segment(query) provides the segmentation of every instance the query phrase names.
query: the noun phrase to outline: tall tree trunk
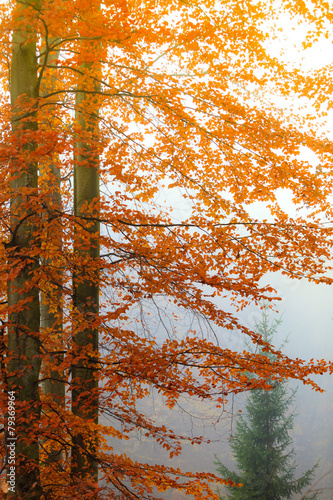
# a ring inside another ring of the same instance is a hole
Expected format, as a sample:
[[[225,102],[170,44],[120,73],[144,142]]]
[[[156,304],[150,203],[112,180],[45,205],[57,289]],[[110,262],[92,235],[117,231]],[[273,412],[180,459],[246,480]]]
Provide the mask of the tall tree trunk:
[[[40,174],[43,185],[43,201],[46,207],[46,213],[44,219],[44,226],[47,232],[44,236],[45,256],[42,262],[45,274],[45,281],[41,296],[41,333],[43,337],[43,347],[47,357],[42,365],[42,389],[51,407],[47,410],[50,414],[50,421],[52,421],[52,410],[58,411],[58,407],[64,407],[65,401],[65,392],[64,371],[60,368],[64,360],[63,323],[63,271],[61,267],[57,267],[57,255],[62,253],[62,229],[60,221],[60,215],[62,211],[61,186],[61,173],[57,155],[52,155],[51,161],[40,167]],[[55,89],[56,77],[54,70],[49,70],[46,66],[56,67],[60,50],[52,50],[43,54],[43,58],[40,62],[42,66],[45,64],[40,94],[42,98]],[[46,461],[59,469],[63,466],[63,453],[60,443],[51,437],[43,443],[43,447],[47,455]],[[59,40],[49,39],[45,50]],[[47,109],[55,113],[55,109],[50,105]],[[56,428],[53,432],[59,431]]]
[[[35,149],[35,141],[34,134],[37,129],[36,109],[38,94],[37,61],[36,54],[36,35],[29,19],[23,19],[26,2],[17,2],[18,16],[13,34],[13,44],[10,89],[12,107],[12,122],[13,140],[17,147],[18,155],[13,159],[12,170],[10,216],[10,224],[12,239],[8,246],[8,260],[14,274],[8,284],[9,323],[8,332],[8,383],[9,391],[15,391],[16,403],[16,478],[15,491],[9,491],[9,497],[40,500],[38,425],[40,414],[39,390],[38,389],[40,365],[39,329],[40,325],[39,292],[37,285],[33,281],[39,267],[38,256],[39,239],[36,233],[38,226],[38,214],[32,205],[38,194],[38,185],[37,166],[32,154]],[[37,2],[31,2],[35,7]]]
[[[95,147],[98,140],[98,97],[93,92],[98,92],[99,88],[96,77],[96,63],[87,62],[81,64],[81,70],[85,76],[79,83],[76,98],[76,121],[77,133],[75,146],[74,169],[74,214],[76,218],[75,243],[76,266],[73,277],[74,300],[73,349],[76,354],[76,359],[72,367],[72,410],[75,415],[86,421],[98,422],[98,374],[97,370],[98,352],[98,329],[96,320],[99,308],[98,260],[99,256],[99,232],[98,211],[99,189],[99,157]],[[72,451],[72,476],[75,481],[85,479],[96,484],[98,476],[97,464],[94,458],[98,443],[94,431],[89,431],[89,425],[82,433],[76,434]],[[86,208],[93,202],[97,202],[96,208],[91,210]],[[96,43],[90,43],[90,50],[96,52]]]

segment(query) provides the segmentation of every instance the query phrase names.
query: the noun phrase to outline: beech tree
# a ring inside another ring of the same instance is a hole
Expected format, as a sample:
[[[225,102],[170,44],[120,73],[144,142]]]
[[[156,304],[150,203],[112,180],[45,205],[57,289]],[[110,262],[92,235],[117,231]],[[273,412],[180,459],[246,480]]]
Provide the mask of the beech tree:
[[[16,448],[18,463],[17,490],[28,498],[38,498],[40,485],[38,462],[39,458],[38,438],[34,435],[29,436],[28,425],[37,426],[40,414],[38,383],[41,361],[38,335],[40,319],[39,302],[39,288],[31,283],[32,275],[38,272],[39,243],[35,225],[36,213],[29,202],[36,199],[38,186],[37,173],[37,161],[32,157],[37,146],[35,133],[37,129],[37,101],[39,90],[36,47],[37,33],[33,28],[21,29],[25,19],[24,6],[18,4],[17,13],[17,26],[13,31],[13,48],[11,66],[10,95],[12,107],[11,120],[13,138],[24,157],[24,165],[20,159],[13,158],[11,162],[12,173],[9,186],[10,195],[9,226],[11,239],[6,243],[8,264],[12,271],[12,275],[8,282],[8,365],[7,391],[14,391],[19,387],[16,400],[21,403],[18,410],[24,412],[24,419],[18,415],[16,431],[18,437]]]
[[[105,437],[128,440],[133,430],[140,429],[169,451],[171,457],[181,452],[182,440],[198,443],[204,438],[181,436],[138,409],[138,403],[153,388],[164,395],[167,405],[172,409],[180,396],[190,396],[224,405],[229,394],[260,387],[265,389],[275,380],[294,378],[319,389],[309,376],[331,370],[330,362],[294,360],[276,351],[237,320],[237,310],[264,299],[274,300],[274,290],[259,281],[268,271],[279,271],[295,279],[307,278],[316,282],[332,283],[327,273],[332,252],[331,228],[324,221],[331,216],[330,141],[302,127],[302,119],[282,115],[260,98],[255,103],[252,94],[265,94],[265,88],[285,93],[289,81],[292,96],[302,93],[305,79],[283,67],[266,49],[265,17],[272,6],[267,2],[192,3],[180,1],[142,2],[25,0],[2,3],[1,31],[1,188],[0,192],[1,268],[1,403],[3,418],[3,474],[11,472],[7,451],[11,436],[17,439],[15,461],[15,488],[4,479],[3,493],[15,499],[102,498],[158,498],[158,492],[174,488],[198,499],[217,499],[208,483],[222,480],[211,474],[192,474],[161,465],[143,464],[109,446]],[[277,357],[262,363],[261,355],[227,349],[190,328],[177,336],[177,317],[184,311],[202,316],[222,336],[224,329],[241,331]],[[293,219],[279,207],[277,189],[289,189],[301,211]],[[316,154],[321,165],[320,175],[298,155],[305,148]],[[169,309],[171,317],[167,340],[153,335]],[[252,215],[251,203],[264,202],[272,215],[264,220]],[[9,427],[8,394],[15,395],[15,430]],[[222,306],[226,299],[236,307],[233,314]],[[99,414],[112,420],[109,426],[98,423]]]
[[[90,316],[94,321],[98,315],[99,295],[99,266],[94,263],[99,257],[99,212],[98,208],[89,212],[89,220],[85,222],[86,216],[85,205],[91,206],[99,200],[99,157],[93,142],[98,142],[98,103],[95,98],[100,86],[96,69],[100,64],[99,43],[83,40],[79,47],[83,60],[79,67],[85,78],[79,79],[76,91],[75,106],[77,128],[74,155],[74,214],[80,223],[74,225],[75,231],[74,252],[80,261],[76,265],[73,275],[73,304],[76,316],[72,319],[73,339],[76,348],[87,350],[83,354],[79,352],[72,365],[72,410],[74,414],[84,419],[92,420],[96,425],[98,421],[98,379],[96,375],[98,358],[98,328],[91,325]],[[75,481],[81,481],[83,476],[93,477],[97,478],[97,463],[95,457],[95,446],[88,457],[81,453],[86,441],[83,433],[79,432],[72,446],[72,475]],[[97,60],[95,64],[83,54],[91,50]],[[82,400],[82,393],[87,399],[87,393],[92,395],[87,408],[86,401]],[[89,139],[85,140],[83,133],[88,134]],[[92,9],[98,5],[91,4]],[[86,321],[86,327],[81,323]]]

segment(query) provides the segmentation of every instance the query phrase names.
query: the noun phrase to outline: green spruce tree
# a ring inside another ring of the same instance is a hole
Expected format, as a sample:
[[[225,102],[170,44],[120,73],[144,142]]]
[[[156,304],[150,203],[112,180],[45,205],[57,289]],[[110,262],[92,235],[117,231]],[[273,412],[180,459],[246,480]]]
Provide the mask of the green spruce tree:
[[[308,470],[300,478],[295,479],[296,466],[294,449],[292,447],[292,439],[289,434],[294,425],[294,413],[289,410],[294,400],[295,392],[291,393],[288,389],[286,381],[278,382],[274,380],[272,390],[268,391],[261,389],[252,390],[247,398],[245,415],[239,418],[236,425],[236,431],[230,442],[233,455],[236,459],[239,472],[232,472],[217,459],[216,463],[218,471],[222,477],[244,485],[240,487],[228,487],[227,498],[235,500],[271,500],[290,499],[295,494],[300,493],[311,484],[317,465]],[[281,321],[277,320],[269,322],[267,307],[264,307],[261,320],[256,326],[257,330],[262,336],[265,341],[271,341]],[[316,494],[304,495],[307,500],[318,498]],[[265,352],[260,352],[264,356],[273,356]]]

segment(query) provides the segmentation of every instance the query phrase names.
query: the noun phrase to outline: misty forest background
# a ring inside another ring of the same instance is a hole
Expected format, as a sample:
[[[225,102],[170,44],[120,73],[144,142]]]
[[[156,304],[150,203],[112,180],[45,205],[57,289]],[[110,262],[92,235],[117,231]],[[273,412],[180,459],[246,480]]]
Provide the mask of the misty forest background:
[[[183,444],[183,450],[181,455],[170,460],[167,453],[142,434],[134,433],[130,441],[113,442],[116,451],[131,451],[138,460],[152,464],[161,463],[167,464],[193,472],[197,471],[216,472],[215,455],[229,468],[233,470],[237,467],[228,442],[235,427],[237,416],[244,406],[246,393],[234,396],[220,413],[213,405],[200,401],[195,402],[183,399],[177,409],[169,410],[164,405],[161,396],[153,392],[150,398],[144,401],[145,411],[152,416],[158,416],[158,420],[179,433],[201,435],[212,441],[208,444],[192,445]],[[271,320],[282,317],[282,322],[272,343],[279,349],[288,336],[288,340],[282,351],[289,356],[305,359],[333,359],[332,314],[333,291],[331,286],[310,284],[305,280],[298,281],[276,274],[267,275],[267,280],[277,291],[281,298],[269,315]],[[322,393],[315,392],[308,387],[294,382],[287,383],[290,390],[297,388],[294,407],[295,411],[294,428],[291,434],[297,462],[296,478],[319,461],[313,486],[320,491],[319,500],[330,500],[333,496],[333,390],[330,375],[313,378],[326,391]],[[190,324],[202,329],[202,335],[215,335],[209,326],[192,317],[185,316],[177,320],[177,330],[180,337]],[[252,328],[261,318],[261,310],[253,306],[238,313],[245,325]],[[224,332],[224,336],[219,336],[228,348],[241,348],[244,343],[244,337],[234,332]],[[159,495],[167,500],[191,498],[180,493],[168,491]],[[165,336],[163,324],[155,317],[152,321],[152,330],[155,324],[155,335]],[[170,311],[165,314],[164,323],[170,321]],[[306,492],[306,488],[301,495],[295,495],[293,499],[301,499]],[[231,308],[227,301],[222,307]]]

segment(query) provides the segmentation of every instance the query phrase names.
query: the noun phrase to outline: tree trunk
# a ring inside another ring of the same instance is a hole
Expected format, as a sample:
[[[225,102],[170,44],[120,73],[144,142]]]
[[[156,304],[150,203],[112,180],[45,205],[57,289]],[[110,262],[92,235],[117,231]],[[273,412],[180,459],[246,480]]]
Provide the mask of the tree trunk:
[[[99,200],[99,156],[95,149],[98,138],[98,97],[90,92],[99,91],[99,86],[93,76],[96,64],[88,63],[83,63],[80,68],[86,77],[78,83],[78,91],[76,95],[76,121],[77,133],[75,146],[74,169],[74,214],[77,222],[75,228],[75,246],[74,251],[76,258],[73,278],[74,304],[73,335],[73,348],[76,358],[72,367],[72,412],[84,421],[98,422],[98,379],[97,375],[98,347],[98,329],[96,321],[99,309],[99,286],[98,282],[99,234],[98,207],[92,210],[87,210],[87,206]],[[98,475],[97,464],[94,458],[98,443],[96,433],[83,425],[85,432],[76,434],[72,451],[72,476],[74,481],[85,479],[96,484]],[[96,44],[91,44],[90,50],[96,51]]]
[[[42,389],[47,401],[46,411],[50,413],[50,420],[52,423],[52,409],[57,410],[53,416],[57,415],[59,406],[64,408],[65,400],[65,392],[64,371],[60,368],[64,360],[63,323],[63,269],[55,264],[60,260],[53,257],[62,254],[62,231],[60,215],[62,211],[61,188],[61,173],[57,155],[53,155],[50,162],[40,166],[40,174],[43,184],[43,199],[46,209],[44,220],[44,227],[46,231],[44,238],[45,255],[42,261],[45,276],[43,289],[41,295],[41,334],[43,338],[43,347],[46,354],[46,358],[42,365]],[[59,58],[59,50],[55,50],[44,54],[40,65],[45,65],[41,87],[40,97],[44,97],[55,89],[56,75],[47,69],[47,65],[56,66]],[[60,470],[63,465],[64,455],[59,441],[52,440],[52,434],[49,440],[44,441],[43,448],[47,455],[46,461]],[[56,109],[51,106],[47,107],[56,115]],[[54,40],[50,39],[47,47],[52,47]],[[60,431],[56,428],[53,432]],[[45,44],[44,50],[48,49]],[[52,120],[52,115],[48,120]]]
[[[9,326],[8,331],[8,389],[15,392],[16,406],[16,438],[15,487],[9,491],[9,498],[23,498],[27,500],[40,500],[38,429],[40,413],[40,404],[38,387],[40,366],[39,327],[40,326],[39,291],[37,285],[33,281],[39,269],[39,240],[37,232],[39,221],[39,216],[33,205],[38,193],[37,165],[32,154],[35,148],[35,133],[37,129],[36,111],[38,92],[36,46],[36,35],[30,21],[23,17],[24,1],[17,4],[19,16],[13,34],[13,44],[10,89],[12,107],[12,121],[13,141],[17,148],[18,153],[13,160],[12,169],[10,216],[11,241],[8,245],[8,263],[14,275],[8,283]],[[12,443],[10,432],[6,444]]]

